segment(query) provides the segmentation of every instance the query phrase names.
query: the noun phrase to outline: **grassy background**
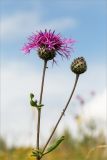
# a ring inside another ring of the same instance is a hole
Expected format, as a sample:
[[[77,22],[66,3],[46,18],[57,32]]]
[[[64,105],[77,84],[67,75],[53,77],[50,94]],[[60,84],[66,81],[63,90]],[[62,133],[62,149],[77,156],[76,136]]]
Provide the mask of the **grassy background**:
[[[96,130],[96,126],[92,124],[95,124],[91,122],[86,126],[89,132],[86,132],[80,125],[78,128],[78,132],[79,138],[74,138],[67,128],[61,135],[61,136],[64,135],[65,136],[65,140],[60,145],[57,149],[47,155],[46,154],[43,158],[43,160],[106,160],[107,158],[106,138],[104,135],[104,134],[101,130],[97,135],[95,134]],[[1,137],[0,142],[0,159],[3,160],[31,160],[35,159],[35,157],[31,157],[32,149],[31,147],[18,147],[20,148],[14,147],[8,148],[5,141]],[[51,143],[52,143],[57,140],[57,138],[60,136],[55,135]],[[96,146],[100,146],[102,145],[103,147],[94,149]],[[105,148],[104,146],[105,144]]]

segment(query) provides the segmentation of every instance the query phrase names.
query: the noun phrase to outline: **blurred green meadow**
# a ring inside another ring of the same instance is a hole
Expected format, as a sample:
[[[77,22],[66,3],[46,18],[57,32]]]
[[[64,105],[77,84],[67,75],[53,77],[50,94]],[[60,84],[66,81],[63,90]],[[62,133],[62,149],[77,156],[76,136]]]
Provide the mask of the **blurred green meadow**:
[[[107,151],[106,138],[103,132],[101,130],[96,136],[95,134],[96,130],[96,126],[94,122],[93,124],[93,121],[90,121],[87,125],[86,127],[88,131],[87,133],[81,126],[80,124],[78,127],[78,134],[80,138],[74,138],[74,137],[68,129],[65,129],[62,134],[63,135],[65,136],[65,140],[60,145],[57,149],[47,155],[43,157],[43,160],[106,160],[107,158]],[[36,158],[34,157],[31,156],[32,151],[32,147],[14,147],[8,148],[4,139],[1,138],[0,141],[0,159],[3,160],[32,160]],[[52,143],[57,140],[57,138],[60,136],[56,135],[53,138]]]

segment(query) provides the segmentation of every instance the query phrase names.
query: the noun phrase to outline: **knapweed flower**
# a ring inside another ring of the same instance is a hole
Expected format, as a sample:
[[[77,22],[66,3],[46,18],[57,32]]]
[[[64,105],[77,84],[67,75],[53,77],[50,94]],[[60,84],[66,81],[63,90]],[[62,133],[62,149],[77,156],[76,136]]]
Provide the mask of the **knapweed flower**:
[[[40,31],[41,32],[37,32],[37,34],[34,34],[28,38],[28,43],[24,45],[25,46],[21,49],[27,54],[28,52],[29,54],[32,49],[37,49],[39,57],[44,60],[49,61],[47,60],[52,60],[52,59],[54,60],[55,55],[56,57],[57,52],[60,56],[68,58],[71,56],[71,51],[73,51],[72,45],[74,44],[75,40],[71,39],[69,39],[61,38],[63,37],[59,34],[55,34],[55,31],[52,32],[51,30],[47,31],[46,29],[44,32]]]
[[[79,57],[75,59],[74,60],[71,65],[71,70],[76,74],[80,74],[84,73],[87,69],[87,65],[85,59],[83,57]]]

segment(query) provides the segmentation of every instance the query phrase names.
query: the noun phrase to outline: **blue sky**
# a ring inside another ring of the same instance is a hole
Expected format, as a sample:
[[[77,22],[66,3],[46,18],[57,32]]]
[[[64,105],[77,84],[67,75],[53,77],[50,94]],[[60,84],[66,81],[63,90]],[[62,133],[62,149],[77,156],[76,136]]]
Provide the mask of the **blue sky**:
[[[20,35],[15,36],[11,33],[5,37],[10,39],[10,41],[5,39],[6,40],[2,41],[3,44],[1,45],[3,56],[4,56],[12,58],[17,58],[21,59],[23,58],[19,52],[22,45],[25,41],[27,36],[39,29],[37,25],[43,25],[47,26],[49,22],[50,23],[54,22],[57,23],[63,22],[68,23],[64,28],[60,26],[61,27],[57,27],[58,25],[53,25],[53,29],[57,30],[56,31],[56,32],[60,32],[66,37],[71,37],[75,38],[78,42],[75,46],[76,47],[75,56],[77,56],[81,54],[85,56],[86,58],[92,62],[93,62],[93,58],[94,59],[100,63],[102,58],[102,64],[105,58],[106,46],[106,31],[107,33],[106,26],[107,28],[106,19],[106,1],[102,0],[93,0],[89,1],[83,0],[66,0],[68,1],[60,0],[52,2],[48,0],[44,1],[42,0],[38,1],[32,0],[30,1],[26,0],[20,1],[4,0],[1,4],[2,21],[4,21],[11,18],[14,18],[13,21],[10,32],[12,32],[13,27],[15,31],[20,33],[20,34]],[[23,25],[17,24],[20,26],[18,32],[18,25],[16,29],[16,24],[14,24],[15,15],[17,19],[18,14],[19,14],[20,18],[18,17],[20,20],[16,19],[15,23],[20,23]],[[22,21],[21,22],[21,17],[26,20]],[[32,16],[32,20],[31,22],[31,18]],[[66,22],[64,21],[66,18]],[[20,32],[20,28],[22,31]]]
[[[27,41],[27,37],[38,30],[51,29],[56,31],[56,33],[61,33],[65,37],[71,38],[77,40],[74,47],[75,52],[72,55],[71,59],[62,61],[60,57],[55,57],[58,62],[58,66],[54,65],[54,67],[52,67],[51,63],[48,64],[49,68],[47,74],[45,88],[46,90],[44,98],[45,103],[49,106],[52,104],[52,106],[62,106],[63,103],[65,103],[65,98],[70,90],[70,83],[74,81],[74,77],[69,68],[71,61],[75,58],[79,56],[83,56],[87,59],[88,69],[86,74],[82,75],[78,87],[78,93],[86,97],[88,97],[89,92],[93,90],[99,94],[104,95],[106,87],[106,63],[107,41],[107,20],[106,22],[107,14],[107,4],[106,0],[56,0],[52,1],[48,0],[20,0],[16,1],[12,0],[2,0],[0,8],[1,12],[1,27],[0,31],[1,37],[1,44],[0,48],[1,52],[1,83],[2,93],[1,100],[2,120],[3,124],[2,129],[2,134],[7,135],[7,132],[11,134],[9,138],[17,133],[22,134],[22,132],[27,133],[29,132],[29,128],[26,122],[30,125],[34,119],[30,117],[32,117],[32,113],[29,108],[28,97],[30,92],[39,92],[40,82],[41,80],[42,62],[36,55],[36,51],[32,51],[30,55],[24,55],[21,50],[23,44]],[[46,114],[50,119],[53,118],[54,120],[58,115],[51,117],[50,114],[53,110],[54,115],[59,112],[59,107],[55,107],[51,108],[48,108],[50,112]],[[43,118],[44,122],[43,132],[45,130],[45,126],[46,118],[44,114]],[[23,121],[22,126],[19,125],[21,121]],[[94,112],[95,114],[97,109],[95,107]],[[49,128],[54,124],[50,123]],[[17,123],[17,129],[14,127]],[[97,105],[98,105],[96,101],[93,102]],[[104,115],[97,114],[101,117]],[[47,135],[49,130],[44,134]],[[98,113],[101,113],[100,108]],[[26,114],[22,113],[26,111]],[[18,115],[20,115],[20,121]],[[103,113],[105,111],[103,108]],[[55,97],[55,100],[52,98]]]

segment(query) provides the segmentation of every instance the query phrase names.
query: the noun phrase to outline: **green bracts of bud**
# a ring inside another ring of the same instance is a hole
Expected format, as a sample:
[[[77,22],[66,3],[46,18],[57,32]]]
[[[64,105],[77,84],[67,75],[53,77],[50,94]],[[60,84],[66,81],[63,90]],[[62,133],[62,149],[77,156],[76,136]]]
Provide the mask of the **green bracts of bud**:
[[[54,58],[56,55],[55,51],[53,50],[49,51],[51,50],[46,50],[46,48],[44,47],[42,47],[38,49],[38,54],[40,58],[46,61],[54,59]]]
[[[73,73],[74,72],[76,74],[80,74],[84,73],[87,69],[87,65],[85,59],[83,57],[79,57],[75,59],[74,60],[71,65],[71,69]]]

